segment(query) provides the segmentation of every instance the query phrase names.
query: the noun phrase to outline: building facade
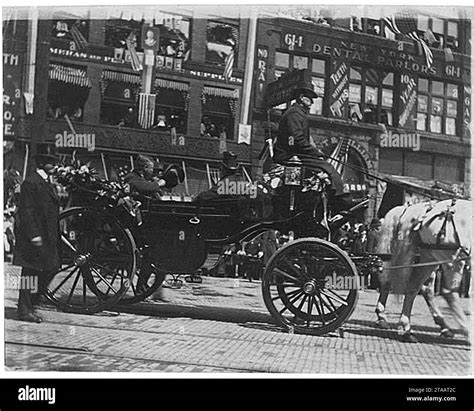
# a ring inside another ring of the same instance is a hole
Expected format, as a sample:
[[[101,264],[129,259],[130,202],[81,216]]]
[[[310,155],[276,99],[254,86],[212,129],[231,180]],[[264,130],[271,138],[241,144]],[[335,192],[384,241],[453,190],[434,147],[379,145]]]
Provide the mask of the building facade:
[[[417,44],[406,36],[393,33],[384,19],[346,18],[323,18],[300,12],[296,15],[260,16],[256,39],[253,93],[253,164],[256,171],[263,165],[257,160],[266,139],[275,135],[275,129],[281,115],[291,102],[288,98],[269,93],[268,86],[279,79],[281,83],[296,70],[306,70],[316,92],[322,97],[315,101],[310,113],[311,133],[315,144],[328,154],[334,153],[338,142],[342,141],[347,161],[343,176],[348,189],[361,196],[370,194],[373,198],[369,214],[375,215],[383,188],[376,179],[368,178],[363,172],[410,176],[430,180],[441,180],[469,188],[470,178],[470,123],[471,79],[470,19],[444,19],[419,15],[416,20],[420,38],[430,32],[432,42],[427,41],[433,56],[433,62],[428,65],[425,54],[417,52]]]
[[[4,21],[4,59],[24,59],[17,63],[19,98],[13,127],[8,148],[7,162],[20,164],[25,154],[25,146],[41,141],[54,143],[62,155],[74,155],[86,162],[90,160],[97,170],[110,175],[118,168],[131,168],[135,154],[148,154],[162,162],[184,164],[188,178],[186,186],[176,188],[192,195],[209,187],[209,178],[218,178],[221,155],[226,150],[235,152],[241,165],[249,166],[251,153],[249,141],[239,144],[238,137],[247,48],[248,20],[240,17],[239,11],[223,12],[217,7],[210,13],[196,7],[135,8],[127,6],[122,8],[40,9],[9,13]],[[32,106],[27,110],[27,98],[33,99]]]

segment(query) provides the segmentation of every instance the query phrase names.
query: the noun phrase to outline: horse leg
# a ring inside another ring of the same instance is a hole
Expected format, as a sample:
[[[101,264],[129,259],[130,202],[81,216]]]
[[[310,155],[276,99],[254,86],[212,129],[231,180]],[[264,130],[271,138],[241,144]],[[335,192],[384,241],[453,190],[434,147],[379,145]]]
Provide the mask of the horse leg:
[[[390,291],[390,285],[388,281],[380,282],[380,291],[379,296],[375,310],[377,316],[377,320],[375,323],[376,326],[383,329],[388,329],[390,328],[386,319],[385,310],[386,305]]]
[[[458,291],[462,276],[463,268],[464,270],[465,261],[459,261],[451,265],[443,265],[444,276],[441,290],[441,294],[447,302],[453,314],[456,323],[460,326],[462,334],[466,336],[469,336],[468,320],[460,303],[460,299]]]
[[[414,343],[418,342],[417,338],[411,333],[411,313],[415,299],[423,284],[432,272],[432,267],[415,267],[413,270],[408,282],[398,327],[399,332],[402,336],[402,341],[407,342]]]
[[[445,320],[441,312],[435,303],[434,298],[434,294],[433,290],[434,284],[436,277],[436,270],[431,273],[431,274],[427,281],[422,285],[421,291],[436,325],[438,325],[441,329],[440,336],[447,338],[454,338],[454,332],[450,329]]]

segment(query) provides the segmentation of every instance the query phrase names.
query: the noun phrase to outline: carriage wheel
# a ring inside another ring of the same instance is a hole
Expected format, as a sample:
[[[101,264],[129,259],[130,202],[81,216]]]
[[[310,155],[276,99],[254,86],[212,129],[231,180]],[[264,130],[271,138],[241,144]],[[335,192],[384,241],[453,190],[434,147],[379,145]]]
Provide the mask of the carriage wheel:
[[[87,314],[91,314],[109,309],[118,302],[127,291],[134,277],[136,269],[136,249],[134,240],[129,230],[122,227],[118,221],[111,215],[99,210],[84,208],[72,208],[60,214],[59,222],[61,234],[60,255],[61,265],[48,286],[46,296],[63,311]]]
[[[278,250],[271,258],[264,272],[262,280],[262,291],[265,304],[275,321],[281,326],[290,331],[303,334],[322,335],[337,329],[348,319],[355,309],[358,297],[359,278],[356,267],[345,252],[335,245],[327,241],[316,238],[303,238],[288,243]]]
[[[140,267],[135,275],[130,287],[127,292],[124,296],[120,301],[120,303],[127,304],[132,304],[143,301],[153,294],[162,284],[166,276],[166,272],[158,269],[151,270],[149,274],[144,279],[140,280],[141,270]]]

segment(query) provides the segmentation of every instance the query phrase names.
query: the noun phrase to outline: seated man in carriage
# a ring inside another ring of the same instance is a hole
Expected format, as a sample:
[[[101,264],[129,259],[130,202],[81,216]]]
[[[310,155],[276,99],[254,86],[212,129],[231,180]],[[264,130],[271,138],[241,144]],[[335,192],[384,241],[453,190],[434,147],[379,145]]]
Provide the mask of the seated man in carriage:
[[[326,155],[319,150],[310,142],[308,114],[314,99],[318,98],[311,85],[303,85],[295,90],[294,95],[296,101],[283,115],[279,123],[277,138],[274,147],[274,154],[273,161],[278,164],[286,164],[293,156],[297,156],[301,161],[303,165],[315,169],[321,169],[329,175],[331,182],[331,188],[328,193],[330,210],[335,213],[347,210],[356,205],[350,194],[344,192],[343,183],[340,174],[335,170],[333,166],[323,159]]]
[[[175,186],[183,180],[183,171],[176,166],[172,165],[163,171],[160,166],[156,166],[152,159],[144,155],[140,155],[136,158],[134,169],[123,179],[130,185],[131,191],[142,195],[151,196],[160,199],[164,189],[171,188]],[[137,291],[139,293],[143,292],[146,288],[148,280],[153,272],[152,257],[145,253],[143,263],[141,269],[138,274]],[[163,292],[162,286],[155,292],[155,298],[165,302],[168,301]],[[155,175],[155,168],[159,169],[158,176]]]
[[[152,159],[143,155],[139,155],[136,159],[134,169],[124,177],[125,182],[129,184],[132,192],[136,192],[140,194],[153,196],[159,198],[163,188],[166,184],[164,179],[154,176],[154,169],[155,165]]]

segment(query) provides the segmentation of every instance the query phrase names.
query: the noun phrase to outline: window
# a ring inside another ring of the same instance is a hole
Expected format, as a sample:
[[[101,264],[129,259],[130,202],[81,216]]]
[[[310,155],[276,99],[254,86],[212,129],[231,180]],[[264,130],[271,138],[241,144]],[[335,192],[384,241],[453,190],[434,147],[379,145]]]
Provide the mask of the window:
[[[211,21],[208,21],[206,29],[206,62],[218,65],[224,66],[229,56],[234,55],[234,65],[237,60],[237,56],[239,47],[239,30],[237,25],[234,25]]]
[[[425,179],[429,179],[433,178],[432,173],[433,168],[432,163],[432,155],[426,153],[406,151],[405,156],[405,175]]]
[[[352,31],[358,32],[362,32],[368,34],[381,36],[381,25],[379,19],[372,19],[363,17],[361,18],[357,16],[351,16],[350,21],[350,27]]]
[[[87,75],[87,69],[81,66],[63,65],[50,63],[48,72],[49,76],[47,101],[48,101],[47,117],[52,118],[61,118],[66,115],[72,119],[79,121],[83,121],[83,109],[91,88],[91,83]]]
[[[311,107],[310,112],[311,114],[322,115],[323,113],[323,104],[325,93],[325,88],[326,68],[326,64],[325,60],[317,59],[312,59],[312,82],[314,90],[318,94],[319,98],[316,99]]]
[[[101,105],[100,120],[102,124],[114,125],[124,127],[138,127],[137,118],[137,106],[138,96],[140,89],[141,79],[140,75],[104,70],[100,81],[102,97]]]
[[[105,46],[111,47],[119,49],[127,49],[126,39],[132,34],[134,34],[136,38],[136,49],[141,51],[141,22],[133,20],[110,19],[106,22],[105,29]]]
[[[417,121],[416,129],[422,131],[430,131],[434,133],[442,133],[450,135],[458,135],[457,127],[458,109],[458,85],[454,84],[420,78],[418,86]]]
[[[325,93],[326,77],[326,61],[321,59],[311,59],[306,56],[291,54],[284,52],[276,51],[275,56],[275,62],[274,79],[277,80],[287,71],[291,68],[296,69],[311,69],[312,74],[311,79],[313,87],[319,98],[315,99],[310,111],[311,114],[322,115],[323,113],[323,105]],[[287,103],[284,103],[274,108],[283,110],[287,108]]]
[[[437,154],[435,155],[434,170],[434,178],[444,181],[453,182],[460,182],[464,181],[464,159],[462,158],[448,156]]]
[[[157,78],[154,84],[154,92],[157,96],[156,99],[155,122],[153,129],[165,131],[175,129],[176,133],[185,134],[187,131],[187,113],[189,97],[188,92],[190,86],[186,83],[178,82]]]
[[[202,94],[202,114],[200,135],[204,137],[224,138],[230,140],[234,140],[234,127],[239,98],[239,94],[238,90],[233,90],[208,86],[204,86]]]
[[[377,123],[381,122],[387,125],[394,125],[393,112],[393,98],[394,74],[390,72],[383,72],[371,69],[354,66],[350,68],[349,101],[349,116],[352,121],[361,121],[369,123]]]
[[[426,16],[421,14],[418,18],[418,33],[420,37],[425,39],[430,47],[442,49],[447,47],[454,51],[459,51],[459,25],[457,20],[447,20],[439,18]]]
[[[53,20],[52,28],[51,32],[52,42],[55,45],[64,47],[65,46],[70,50],[74,51],[83,49],[88,45],[89,29],[89,21],[86,19],[75,18],[71,16],[60,18],[55,17]]]
[[[186,62],[189,58],[191,50],[190,48],[191,44],[190,36],[191,28],[191,23],[189,19],[179,15],[166,14],[166,18],[159,21],[155,21],[155,25],[160,28],[160,45],[156,55],[164,57],[164,59],[157,58],[158,66],[162,60],[163,62],[163,66],[166,66],[165,58],[180,59]]]

